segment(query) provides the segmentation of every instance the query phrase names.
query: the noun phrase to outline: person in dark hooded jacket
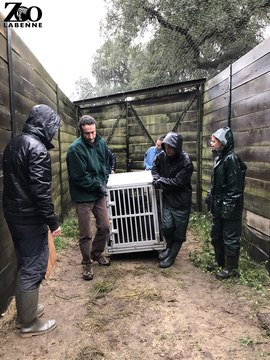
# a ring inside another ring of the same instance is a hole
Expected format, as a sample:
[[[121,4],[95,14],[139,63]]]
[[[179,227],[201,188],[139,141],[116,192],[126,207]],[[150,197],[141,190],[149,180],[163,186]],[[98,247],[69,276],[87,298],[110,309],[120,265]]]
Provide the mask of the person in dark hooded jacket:
[[[174,262],[176,257],[181,249],[182,243],[186,241],[186,233],[191,209],[192,197],[192,192],[191,179],[193,172],[193,165],[191,160],[186,152],[182,150],[182,136],[174,132],[169,132],[165,137],[161,145],[163,151],[159,154],[155,158],[152,170],[153,180],[153,184],[156,189],[162,189],[162,202],[163,200],[161,226],[162,234],[166,241],[166,249],[160,252],[159,257],[160,263],[160,267],[165,268],[170,267]]]
[[[234,144],[233,133],[229,127],[224,127],[217,130],[211,137],[211,145],[215,157],[212,175],[212,184],[206,200],[208,207],[212,214],[211,242],[214,248],[215,256],[215,263],[208,266],[208,271],[213,271],[219,267],[223,269],[216,272],[216,277],[220,279],[226,279],[238,275],[238,266],[240,251],[240,244],[242,225],[242,218],[244,195],[246,165],[234,151]]]
[[[40,335],[53,330],[56,326],[55,320],[44,321],[38,318],[44,313],[44,307],[38,303],[39,293],[39,288],[47,269],[49,251],[48,246],[48,227],[53,236],[59,236],[61,232],[54,209],[51,193],[51,162],[48,150],[54,147],[51,142],[60,125],[60,117],[48,105],[36,105],[32,109],[23,127],[22,132],[13,138],[6,147],[3,154],[3,210],[14,244],[18,266],[18,272],[15,298],[17,311],[16,327],[20,327],[20,333],[22,337],[29,337],[35,335]]]

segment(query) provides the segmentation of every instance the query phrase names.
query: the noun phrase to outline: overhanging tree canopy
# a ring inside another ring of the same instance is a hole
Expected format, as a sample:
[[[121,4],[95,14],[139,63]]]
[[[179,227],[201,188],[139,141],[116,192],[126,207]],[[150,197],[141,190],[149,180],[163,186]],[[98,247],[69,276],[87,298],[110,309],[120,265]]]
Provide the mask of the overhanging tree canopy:
[[[269,23],[270,5],[270,0],[151,0],[105,0],[108,8],[107,17],[103,29],[106,40],[103,45],[97,52],[92,69],[93,74],[96,79],[96,90],[98,95],[104,92],[109,93],[159,85],[202,77],[210,77],[216,74],[254,47],[264,39],[263,34],[266,27]]]

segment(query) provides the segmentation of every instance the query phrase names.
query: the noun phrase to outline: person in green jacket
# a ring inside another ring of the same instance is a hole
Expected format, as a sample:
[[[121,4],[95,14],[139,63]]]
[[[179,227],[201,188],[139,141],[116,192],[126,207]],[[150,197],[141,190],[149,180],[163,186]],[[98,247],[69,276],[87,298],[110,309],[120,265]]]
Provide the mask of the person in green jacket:
[[[246,165],[234,151],[234,140],[232,130],[228,127],[223,127],[211,135],[211,146],[215,155],[212,176],[212,185],[205,200],[212,215],[211,242],[214,248],[215,256],[215,264],[210,264],[207,268],[210,272],[219,267],[220,271],[215,272],[218,279],[226,279],[232,277],[238,276],[238,266],[240,251],[240,245],[242,226],[242,215],[243,209]]]
[[[79,244],[82,257],[83,275],[83,280],[93,280],[93,275],[92,262],[96,261],[101,265],[107,266],[110,265],[110,260],[102,255],[104,251],[107,240],[108,242],[110,224],[106,201],[106,186],[109,174],[108,171],[108,148],[105,142],[96,130],[97,124],[95,119],[89,115],[83,115],[79,121],[79,128],[81,135],[69,146],[67,154],[67,166],[69,178],[69,188],[72,201],[74,201],[79,225]],[[96,221],[96,233],[93,240],[93,230],[92,213]]]

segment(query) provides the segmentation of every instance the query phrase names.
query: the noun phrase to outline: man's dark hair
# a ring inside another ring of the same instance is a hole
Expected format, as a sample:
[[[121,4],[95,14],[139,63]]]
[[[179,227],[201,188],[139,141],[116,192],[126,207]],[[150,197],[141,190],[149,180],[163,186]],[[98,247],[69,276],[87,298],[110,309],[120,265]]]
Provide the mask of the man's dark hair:
[[[78,128],[79,126],[80,130],[82,130],[82,126],[89,125],[97,125],[96,121],[92,116],[88,115],[83,115],[80,119],[78,124]]]

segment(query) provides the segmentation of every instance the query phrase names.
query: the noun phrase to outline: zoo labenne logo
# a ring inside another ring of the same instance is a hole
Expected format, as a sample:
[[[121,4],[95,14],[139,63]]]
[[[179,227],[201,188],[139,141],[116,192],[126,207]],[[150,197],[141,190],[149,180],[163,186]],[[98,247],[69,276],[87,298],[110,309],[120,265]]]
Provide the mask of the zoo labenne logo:
[[[9,9],[10,11],[4,20],[4,27],[12,27],[17,28],[22,27],[41,28],[43,24],[39,21],[42,17],[42,11],[39,7],[35,6],[32,6],[28,8],[24,6],[23,7],[21,2],[9,2],[5,3],[5,8]]]

